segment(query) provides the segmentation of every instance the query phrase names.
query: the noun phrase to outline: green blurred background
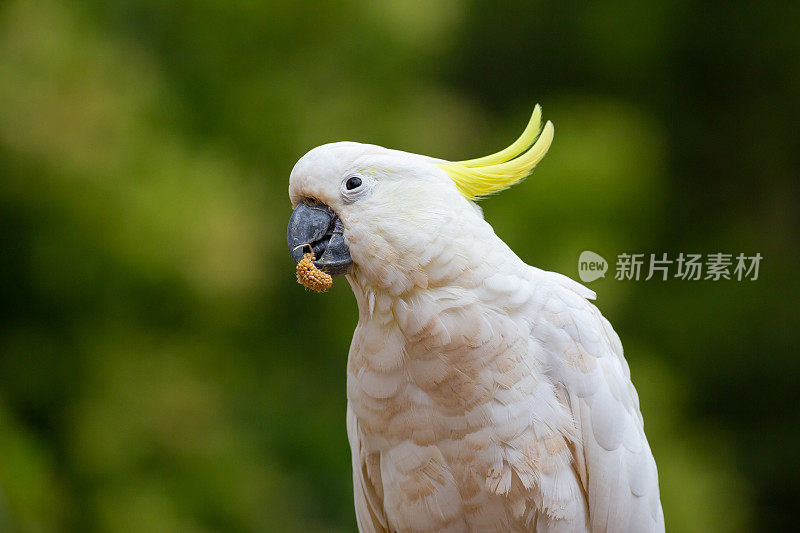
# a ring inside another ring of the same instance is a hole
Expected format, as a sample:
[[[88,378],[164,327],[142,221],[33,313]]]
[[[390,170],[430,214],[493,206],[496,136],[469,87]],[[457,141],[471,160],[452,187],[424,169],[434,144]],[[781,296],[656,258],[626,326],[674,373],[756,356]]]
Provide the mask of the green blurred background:
[[[800,39],[798,2],[752,3],[629,2],[358,1],[318,2],[222,0],[201,2],[148,0],[62,2],[2,0],[0,9],[0,531],[354,531],[349,451],[345,431],[345,361],[357,308],[344,279],[323,297],[298,287],[285,246],[288,176],[294,162],[314,145],[337,140],[357,140],[452,159],[480,156],[504,147],[521,131],[536,101],[557,127],[553,147],[532,178],[483,204],[487,220],[526,262],[577,277],[577,254],[592,249],[613,262],[619,252],[763,254],[757,282],[595,281],[599,306],[623,338],[659,470],[665,515],[670,531],[792,530],[800,497],[798,317],[800,118]]]

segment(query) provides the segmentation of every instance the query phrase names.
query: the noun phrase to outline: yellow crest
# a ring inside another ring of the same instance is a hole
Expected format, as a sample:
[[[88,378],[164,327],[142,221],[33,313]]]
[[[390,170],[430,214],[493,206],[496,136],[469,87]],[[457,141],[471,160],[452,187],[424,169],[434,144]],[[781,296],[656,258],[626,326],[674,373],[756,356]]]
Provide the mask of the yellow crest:
[[[501,151],[491,155],[475,159],[455,162],[446,162],[439,165],[455,183],[460,193],[469,200],[474,200],[503,190],[517,183],[530,174],[547,152],[553,140],[554,128],[549,120],[540,130],[541,116],[541,107],[536,105],[529,122],[522,134],[513,144]]]

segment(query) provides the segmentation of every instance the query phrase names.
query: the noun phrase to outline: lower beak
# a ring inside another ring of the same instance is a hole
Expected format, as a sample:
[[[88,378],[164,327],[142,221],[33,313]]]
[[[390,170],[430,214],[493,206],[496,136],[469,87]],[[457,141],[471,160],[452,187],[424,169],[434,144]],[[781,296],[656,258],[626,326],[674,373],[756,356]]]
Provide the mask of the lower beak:
[[[303,258],[303,254],[313,250],[315,258],[315,266],[333,276],[346,274],[353,262],[343,236],[343,226],[341,220],[327,205],[309,205],[301,203],[294,210],[289,221],[287,232],[287,244],[292,258],[297,262]]]

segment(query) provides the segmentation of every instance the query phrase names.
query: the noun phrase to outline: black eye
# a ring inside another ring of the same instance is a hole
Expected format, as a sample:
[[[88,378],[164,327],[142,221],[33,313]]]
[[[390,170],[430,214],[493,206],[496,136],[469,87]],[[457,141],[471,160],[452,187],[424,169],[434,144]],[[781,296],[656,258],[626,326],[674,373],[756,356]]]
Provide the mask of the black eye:
[[[355,177],[351,177],[347,180],[345,185],[347,190],[352,190],[357,188],[361,186],[362,182],[361,178],[354,176]]]

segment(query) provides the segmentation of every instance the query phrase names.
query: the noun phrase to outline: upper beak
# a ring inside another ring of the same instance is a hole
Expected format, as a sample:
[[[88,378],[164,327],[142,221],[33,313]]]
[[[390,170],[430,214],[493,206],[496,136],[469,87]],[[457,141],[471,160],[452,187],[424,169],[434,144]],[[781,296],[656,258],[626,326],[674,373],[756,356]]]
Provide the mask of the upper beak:
[[[303,254],[312,250],[316,259],[313,265],[333,276],[346,274],[352,262],[349,250],[344,240],[342,223],[338,216],[326,205],[314,206],[300,203],[294,210],[290,218],[287,231],[287,244],[292,257],[297,263],[303,258]]]

